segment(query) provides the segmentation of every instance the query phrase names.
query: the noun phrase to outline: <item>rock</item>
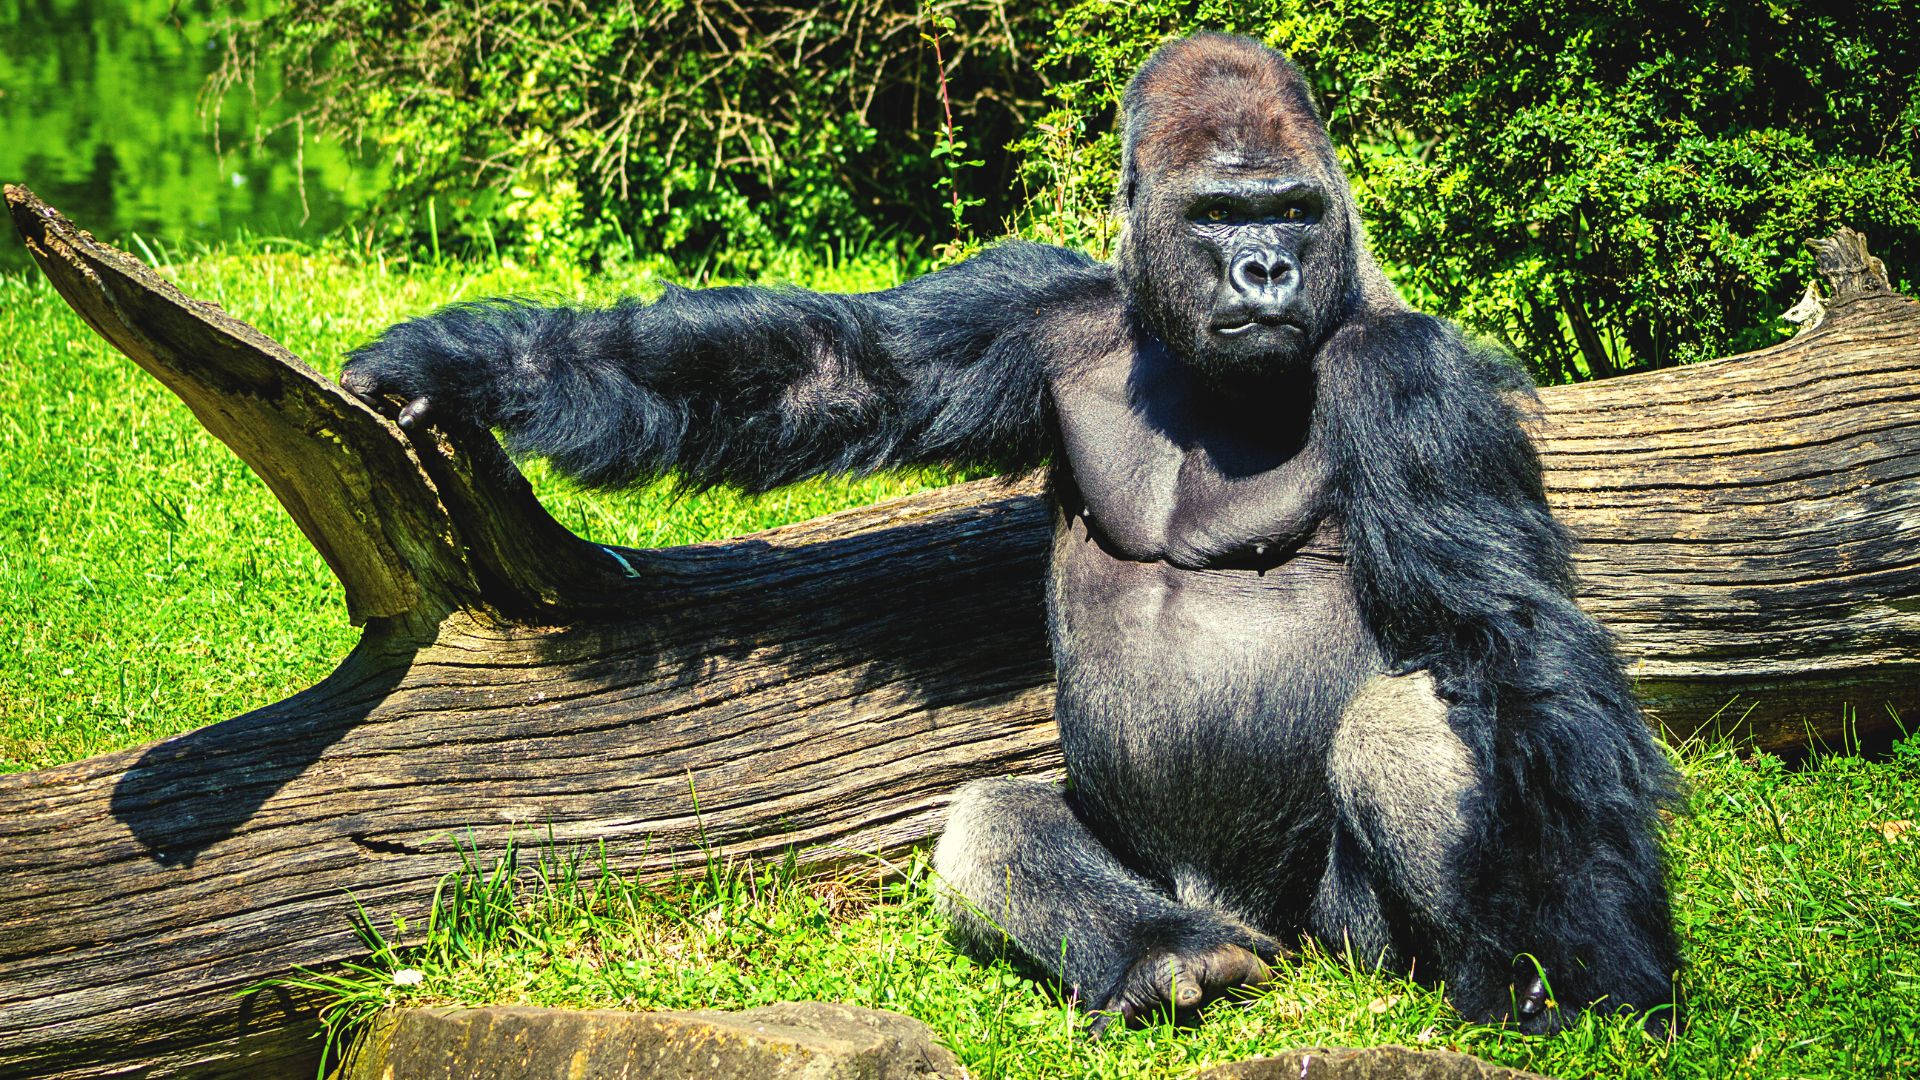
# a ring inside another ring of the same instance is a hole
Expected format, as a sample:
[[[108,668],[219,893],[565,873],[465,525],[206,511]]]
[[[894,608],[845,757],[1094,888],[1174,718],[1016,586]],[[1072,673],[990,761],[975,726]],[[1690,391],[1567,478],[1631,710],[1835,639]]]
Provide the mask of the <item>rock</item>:
[[[966,1076],[958,1060],[921,1022],[897,1013],[821,1002],[788,1002],[737,1012],[636,1012],[519,1007],[391,1009],[381,1014],[355,1046],[340,1074],[343,1080],[468,1080],[593,1080],[597,1078],[684,1080],[931,1080]]]
[[[1497,1066],[1466,1054],[1444,1050],[1418,1050],[1395,1045],[1358,1049],[1306,1049],[1286,1051],[1278,1055],[1218,1066],[1200,1073],[1194,1080],[1548,1080],[1538,1074]]]

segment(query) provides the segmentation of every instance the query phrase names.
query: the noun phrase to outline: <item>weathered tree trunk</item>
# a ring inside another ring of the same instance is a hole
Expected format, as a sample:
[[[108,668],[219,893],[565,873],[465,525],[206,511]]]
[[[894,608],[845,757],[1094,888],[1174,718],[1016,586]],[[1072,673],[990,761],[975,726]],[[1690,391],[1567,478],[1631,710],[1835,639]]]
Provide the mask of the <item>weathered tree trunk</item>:
[[[311,1003],[282,995],[233,996],[255,980],[356,955],[347,889],[375,912],[418,912],[462,842],[495,852],[510,838],[607,843],[614,864],[649,875],[701,862],[701,836],[728,854],[772,854],[797,845],[812,864],[910,844],[935,832],[946,793],[972,776],[1056,769],[1040,586],[1049,520],[1035,483],[975,482],[725,543],[651,552],[604,548],[576,538],[549,518],[485,432],[406,433],[216,306],[188,299],[132,258],[95,242],[21,188],[6,189],[14,223],[57,288],[96,330],[174,391],[265,480],[339,576],[364,639],[333,675],[295,698],[149,747],[0,779],[0,1075],[290,1076],[313,1067]],[[1819,328],[1764,353],[1545,393],[1541,436],[1557,508],[1584,542],[1584,602],[1616,632],[1657,718],[1682,734],[1720,717],[1730,732],[1776,748],[1836,735],[1849,706],[1865,730],[1920,707],[1920,306],[1892,294],[1858,249],[1833,241],[1824,253],[1842,287]]]
[[[1846,229],[1814,245],[1821,271],[1835,287],[1823,314],[1787,343],[1741,356],[1542,392],[1544,419],[1536,434],[1555,511],[1580,540],[1581,604],[1615,633],[1645,705],[1672,738],[1723,734],[1775,751],[1822,743],[1835,747],[1894,729],[1898,716],[1920,721],[1920,305],[1894,292],[1859,234]]]

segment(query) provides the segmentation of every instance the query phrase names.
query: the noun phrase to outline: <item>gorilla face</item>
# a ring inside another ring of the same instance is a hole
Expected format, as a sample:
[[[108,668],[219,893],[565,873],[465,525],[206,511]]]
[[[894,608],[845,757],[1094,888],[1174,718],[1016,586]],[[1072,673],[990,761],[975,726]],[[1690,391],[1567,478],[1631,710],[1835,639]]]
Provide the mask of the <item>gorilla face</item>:
[[[1346,183],[1297,73],[1275,52],[1251,47],[1241,68],[1215,62],[1184,71],[1180,52],[1164,50],[1137,78],[1127,93],[1122,186],[1117,203],[1128,225],[1120,249],[1121,279],[1135,314],[1202,382],[1222,390],[1240,389],[1297,371],[1350,311],[1355,278]]]
[[[1202,175],[1189,191],[1180,191],[1178,242],[1153,263],[1173,276],[1192,280],[1198,304],[1185,313],[1188,325],[1168,328],[1187,339],[1178,350],[1223,374],[1252,374],[1293,366],[1324,336],[1328,267],[1324,266],[1327,191],[1314,180],[1281,176],[1237,176],[1216,172]]]

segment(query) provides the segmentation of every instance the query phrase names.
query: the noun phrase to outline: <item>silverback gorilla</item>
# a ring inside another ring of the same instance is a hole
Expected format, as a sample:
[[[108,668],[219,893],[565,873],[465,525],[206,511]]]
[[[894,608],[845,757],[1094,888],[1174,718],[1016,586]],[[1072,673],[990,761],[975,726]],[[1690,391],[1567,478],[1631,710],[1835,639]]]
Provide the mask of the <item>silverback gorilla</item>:
[[[1463,1015],[1552,1031],[1585,1007],[1650,1009],[1672,1002],[1676,963],[1656,815],[1676,781],[1641,719],[1605,633],[1573,605],[1568,540],[1546,508],[1537,458],[1521,426],[1522,379],[1443,322],[1408,309],[1368,254],[1347,183],[1299,73],[1279,54],[1247,39],[1205,34],[1161,47],[1124,94],[1119,254],[1111,266],[1059,248],[1014,242],[884,292],[841,296],[775,288],[710,288],[592,311],[499,301],[461,306],[396,326],[351,357],[344,384],[410,426],[433,414],[489,425],[584,483],[619,486],[675,471],[691,483],[765,490],[818,474],[937,463],[1029,468],[1051,463],[1057,515],[1047,596],[1067,783],[981,780],[959,790],[933,860],[957,936],[1052,976],[1107,1018],[1192,1009],[1265,976],[1286,945],[1308,935],[1330,948],[1440,982]]]

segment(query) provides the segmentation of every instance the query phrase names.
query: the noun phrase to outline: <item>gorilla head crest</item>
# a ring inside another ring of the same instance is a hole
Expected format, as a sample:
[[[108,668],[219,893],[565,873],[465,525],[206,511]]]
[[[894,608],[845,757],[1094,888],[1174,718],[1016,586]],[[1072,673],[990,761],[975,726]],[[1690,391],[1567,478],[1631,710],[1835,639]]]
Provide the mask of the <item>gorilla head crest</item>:
[[[1122,166],[1115,207],[1125,226],[1119,252],[1120,279],[1134,316],[1204,382],[1220,390],[1259,381],[1295,370],[1350,313],[1356,299],[1356,253],[1349,188],[1299,71],[1281,54],[1245,38],[1207,33],[1164,45],[1139,69],[1123,95]]]

